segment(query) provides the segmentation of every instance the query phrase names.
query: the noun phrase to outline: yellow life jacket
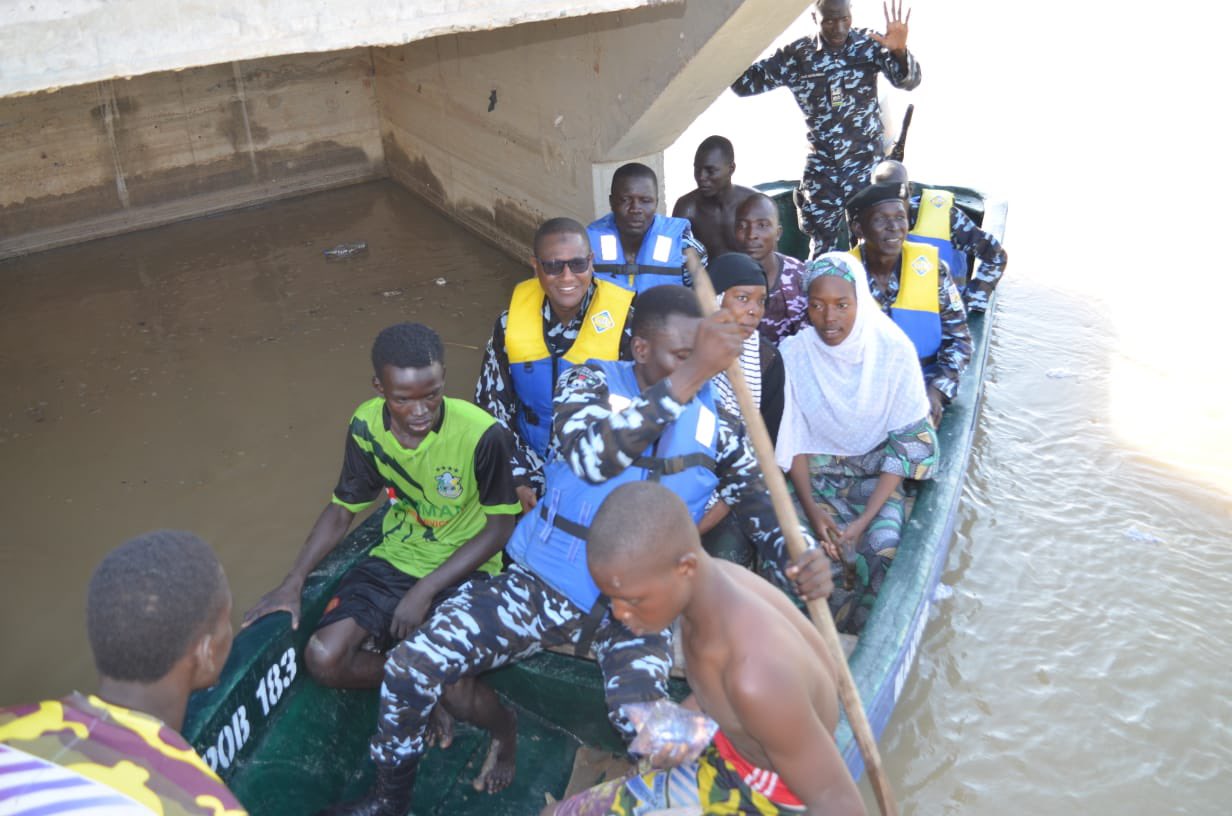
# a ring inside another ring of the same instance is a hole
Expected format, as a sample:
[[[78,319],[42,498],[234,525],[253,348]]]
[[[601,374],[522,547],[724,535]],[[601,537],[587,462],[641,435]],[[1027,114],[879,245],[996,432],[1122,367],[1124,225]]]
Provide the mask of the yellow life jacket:
[[[555,387],[561,373],[575,365],[594,359],[614,361],[619,358],[621,340],[634,293],[614,284],[594,279],[595,291],[584,317],[577,337],[563,357],[555,357],[550,353],[543,335],[542,306],[546,294],[536,277],[519,283],[511,297],[505,334],[505,344],[514,390],[521,405],[518,420],[520,434],[542,456],[546,455],[551,435]]]
[[[904,242],[899,264],[899,292],[890,307],[890,316],[904,331],[916,346],[918,355],[922,360],[936,356],[942,337],[938,290],[940,273],[938,249],[928,243]],[[862,262],[861,246],[851,249],[851,254]]]

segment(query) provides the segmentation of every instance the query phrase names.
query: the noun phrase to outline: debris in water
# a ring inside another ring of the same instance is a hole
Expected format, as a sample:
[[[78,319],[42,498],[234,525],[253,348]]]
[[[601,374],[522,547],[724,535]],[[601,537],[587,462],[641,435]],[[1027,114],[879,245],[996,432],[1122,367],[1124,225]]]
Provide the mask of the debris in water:
[[[368,247],[366,241],[357,241],[353,242],[342,243],[327,249],[323,250],[323,254],[326,258],[333,259],[347,258],[367,251]]]
[[[1151,532],[1142,530],[1132,525],[1124,534],[1127,539],[1138,542],[1152,544],[1163,544],[1164,540]]]
[[[389,298],[401,296],[403,293],[403,289],[393,289],[389,290],[385,290],[380,293],[382,297]]]
[[[942,582],[938,582],[933,592],[932,601],[936,603],[946,600],[952,597],[954,593],[953,587]]]
[[[1062,379],[1071,378],[1077,376],[1076,373],[1065,368],[1060,367],[1049,369],[1046,373],[1046,377],[1054,379]]]
[[[447,284],[447,279],[443,277],[439,277],[434,280],[435,284],[439,286],[443,286]]]

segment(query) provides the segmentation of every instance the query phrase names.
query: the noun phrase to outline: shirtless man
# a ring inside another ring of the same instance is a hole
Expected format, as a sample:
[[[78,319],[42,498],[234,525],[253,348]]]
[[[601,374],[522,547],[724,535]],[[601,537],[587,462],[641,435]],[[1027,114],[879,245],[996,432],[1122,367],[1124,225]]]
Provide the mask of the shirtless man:
[[[691,223],[694,235],[705,247],[709,257],[716,258],[724,253],[741,251],[735,232],[736,208],[749,196],[757,192],[750,188],[732,184],[731,179],[735,169],[734,150],[731,142],[723,136],[713,135],[702,141],[696,152],[694,162],[694,177],[698,188],[678,199],[672,213],[673,217],[688,219]]]
[[[747,570],[709,557],[703,550],[684,503],[660,485],[638,481],[619,488],[604,502],[592,525],[588,551],[589,568],[600,589],[609,597],[613,615],[632,631],[658,631],[680,616],[687,675],[693,694],[684,705],[701,711],[719,723],[719,731],[697,760],[597,788],[560,803],[553,812],[561,816],[603,803],[609,813],[628,814],[638,807],[664,809],[689,805],[708,813],[712,804],[722,803],[729,813],[736,797],[741,813],[863,814],[863,802],[833,739],[839,715],[834,663],[818,633],[782,592]]]

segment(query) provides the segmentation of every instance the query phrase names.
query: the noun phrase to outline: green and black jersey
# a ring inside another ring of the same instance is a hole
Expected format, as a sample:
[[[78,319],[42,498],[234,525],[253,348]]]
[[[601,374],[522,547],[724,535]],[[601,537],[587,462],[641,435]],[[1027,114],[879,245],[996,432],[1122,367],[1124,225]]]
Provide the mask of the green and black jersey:
[[[456,550],[480,532],[491,514],[515,515],[521,510],[509,466],[512,448],[508,432],[486,411],[465,401],[445,397],[440,422],[414,450],[405,449],[391,431],[385,400],[378,397],[363,403],[356,411],[350,424],[342,472],[332,500],[356,513],[392,492],[393,503],[384,519],[382,542],[371,552],[408,574],[422,578],[446,561]],[[499,552],[480,568],[494,575],[501,568]]]

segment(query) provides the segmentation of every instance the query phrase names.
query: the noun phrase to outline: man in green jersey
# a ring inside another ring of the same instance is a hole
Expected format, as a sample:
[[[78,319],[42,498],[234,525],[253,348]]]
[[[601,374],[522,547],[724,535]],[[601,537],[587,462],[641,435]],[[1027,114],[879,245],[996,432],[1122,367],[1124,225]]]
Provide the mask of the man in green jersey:
[[[304,658],[309,672],[323,686],[373,689],[381,684],[386,651],[425,622],[434,606],[467,580],[482,580],[500,570],[500,552],[513,529],[520,507],[509,466],[512,448],[508,432],[490,414],[472,404],[444,396],[445,375],[443,345],[437,333],[423,324],[403,323],[382,330],[372,348],[373,384],[378,396],[360,405],[351,419],[341,475],[330,502],[319,516],[288,576],[245,615],[244,626],[273,611],[289,611],[297,628],[303,584],[310,571],[345,535],[356,513],[389,495],[391,503],[383,521],[383,540],[344,577],[306,647]],[[462,680],[441,698],[447,713],[488,729],[493,735],[491,754],[475,786],[492,791],[505,787],[511,778],[516,725],[513,713],[502,706],[493,691],[475,680]],[[443,741],[451,731],[443,721],[440,727]]]

